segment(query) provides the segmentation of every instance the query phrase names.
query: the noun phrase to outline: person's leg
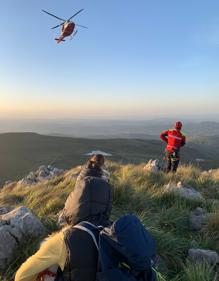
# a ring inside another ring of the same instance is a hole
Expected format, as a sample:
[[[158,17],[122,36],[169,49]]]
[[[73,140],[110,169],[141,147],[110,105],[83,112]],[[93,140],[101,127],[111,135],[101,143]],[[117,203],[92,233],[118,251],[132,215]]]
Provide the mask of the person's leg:
[[[172,161],[172,172],[176,172],[179,164],[179,159],[176,159]]]
[[[170,152],[166,152],[165,155],[166,161],[166,165],[165,172],[168,173],[171,171],[171,153]]]
[[[180,157],[179,152],[176,151],[174,154],[173,158],[172,159],[172,172],[176,172],[180,161]]]

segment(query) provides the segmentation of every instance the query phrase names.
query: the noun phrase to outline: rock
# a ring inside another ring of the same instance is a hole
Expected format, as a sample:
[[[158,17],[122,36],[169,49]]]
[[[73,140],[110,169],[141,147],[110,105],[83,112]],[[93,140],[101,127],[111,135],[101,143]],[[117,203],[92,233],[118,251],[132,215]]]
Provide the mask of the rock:
[[[18,183],[21,185],[31,185],[36,184],[36,174],[34,172],[30,172],[25,178],[21,179]]]
[[[50,165],[47,167],[43,165],[39,167],[39,169],[35,172],[30,172],[25,178],[21,179],[18,183],[21,185],[33,185],[43,181],[46,180],[52,179],[54,177],[61,175],[64,171],[64,170],[53,167]]]
[[[50,174],[50,170],[45,165],[41,165],[43,166],[40,166],[38,170],[36,171],[36,175],[37,179],[42,178],[47,178]]]
[[[191,261],[200,263],[201,262],[205,262],[210,264],[211,265],[217,265],[215,264],[219,263],[219,255],[214,251],[202,249],[196,249],[192,248],[194,249],[189,249],[188,253],[188,257]]]
[[[36,174],[34,172],[30,172],[27,176],[26,178],[29,180],[35,181],[36,179]]]
[[[53,168],[51,171],[52,175],[57,176],[61,175],[64,171],[64,170],[56,168]]]
[[[190,229],[193,230],[198,231],[202,229],[202,227],[206,225],[208,220],[210,216],[205,210],[199,207],[195,209],[197,210],[192,212],[189,219],[190,225]]]
[[[204,200],[204,199],[200,192],[197,191],[191,187],[182,183],[183,182],[180,182],[176,185],[174,185],[170,183],[164,186],[164,191],[167,192],[174,192],[178,194],[179,196],[187,199],[198,200]]]
[[[143,169],[146,171],[153,173],[158,173],[160,169],[159,165],[159,161],[158,159],[154,160],[150,159],[152,160],[149,160],[147,164],[145,165]]]
[[[41,222],[31,213],[29,209],[23,206],[20,207],[15,209],[8,213],[1,216],[1,219],[8,222],[9,223],[11,227],[19,229],[25,237],[26,236],[37,237],[43,233],[45,229],[44,228]]]
[[[0,270],[2,270],[6,269],[7,265],[13,260],[13,254],[18,245],[17,241],[19,236],[16,230],[11,227],[8,225],[3,225],[5,226],[0,226]]]
[[[180,180],[177,184],[177,187],[180,188],[190,188],[191,190],[191,186],[187,185],[189,184],[184,183],[181,181]]]
[[[14,182],[10,180],[9,180],[5,182],[4,186],[10,185],[10,184]]]
[[[41,170],[40,172],[39,170],[38,177],[36,178],[42,177],[40,178],[44,178],[48,176],[48,173],[44,172],[46,171]]]
[[[197,207],[194,212],[194,213],[196,216],[206,214],[206,210],[202,209],[204,208],[198,207]]]
[[[0,220],[0,227],[5,225],[9,225],[8,224],[6,221]]]
[[[50,169],[50,172],[53,168],[53,166],[52,165],[48,165],[47,167],[49,171]]]
[[[19,244],[27,237],[35,239],[45,233],[45,228],[36,216],[32,214],[28,208],[23,206],[10,211],[10,212],[0,216],[0,270],[4,270],[7,266],[13,259],[13,254]]]
[[[0,215],[6,214],[7,213],[11,211],[13,209],[9,206],[4,206],[0,207]]]
[[[40,173],[38,172],[43,171],[47,174],[49,174],[50,170],[47,165],[47,168],[45,165],[41,165],[38,169],[37,172]]]
[[[25,178],[21,179],[18,183],[20,185],[25,185],[23,186],[29,185],[31,185],[29,186],[33,185],[37,183],[36,180],[32,180],[27,178]]]

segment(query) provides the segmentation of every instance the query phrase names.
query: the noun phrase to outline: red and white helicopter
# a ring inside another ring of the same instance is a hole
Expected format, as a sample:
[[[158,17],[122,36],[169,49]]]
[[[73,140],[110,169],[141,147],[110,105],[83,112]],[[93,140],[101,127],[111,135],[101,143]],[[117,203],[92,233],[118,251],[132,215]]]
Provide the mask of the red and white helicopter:
[[[44,10],[41,10],[45,13],[62,21],[62,23],[57,25],[57,26],[52,27],[51,29],[54,29],[59,27],[62,26],[61,30],[61,34],[60,37],[54,39],[58,42],[56,43],[65,42],[64,38],[69,36],[73,34],[73,36],[76,35],[77,31],[76,29],[75,31],[76,26],[83,28],[88,28],[85,26],[79,25],[74,23],[71,19],[83,11],[85,9],[82,9],[80,10],[68,19],[63,19],[59,17]]]

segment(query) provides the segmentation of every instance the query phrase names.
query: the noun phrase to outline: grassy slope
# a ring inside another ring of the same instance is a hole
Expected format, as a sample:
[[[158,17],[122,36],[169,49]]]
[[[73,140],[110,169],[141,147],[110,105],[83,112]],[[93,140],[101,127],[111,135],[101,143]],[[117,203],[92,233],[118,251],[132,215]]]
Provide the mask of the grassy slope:
[[[137,214],[144,224],[156,238],[158,246],[158,252],[164,262],[165,266],[161,266],[159,270],[163,277],[159,277],[159,280],[178,281],[213,281],[215,276],[213,269],[205,265],[194,265],[186,261],[186,257],[189,247],[195,247],[206,248],[219,251],[219,220],[218,216],[219,208],[219,203],[199,202],[182,199],[173,194],[167,194],[163,193],[163,185],[171,181],[176,182],[180,180],[192,185],[202,193],[206,199],[219,199],[219,171],[217,171],[211,176],[203,176],[197,168],[190,166],[184,167],[180,167],[176,175],[166,175],[162,173],[156,175],[144,172],[141,165],[122,165],[117,163],[109,162],[108,167],[112,174],[111,181],[113,190],[114,204],[112,215],[112,220],[126,213],[133,213]],[[56,229],[57,212],[61,210],[68,195],[74,188],[75,180],[70,176],[78,171],[72,169],[64,176],[58,177],[48,182],[45,182],[32,187],[17,187],[12,190],[8,190],[0,192],[0,205],[13,205],[15,206],[24,205],[30,208],[41,220],[47,227],[49,233]],[[189,230],[189,213],[198,206],[200,206],[215,214],[211,219],[204,231],[196,233]],[[8,280],[13,274],[16,269],[29,255],[35,251],[38,242],[30,241],[22,245],[16,254],[16,258],[8,270],[0,280]]]
[[[123,139],[97,140],[81,139],[61,137],[44,136],[32,133],[10,133],[6,134],[0,134],[0,186],[7,180],[12,180],[21,178],[27,174],[32,170],[36,170],[40,165],[53,163],[57,167],[69,169],[70,167],[78,165],[85,162],[85,158],[84,154],[96,149],[105,151],[113,154],[112,160],[119,161],[123,163],[140,163],[151,158],[162,158],[163,154],[164,144],[158,140]],[[218,149],[213,149],[209,146],[200,144],[198,147],[190,143],[182,151],[182,161],[192,162],[196,158],[203,158],[208,159],[211,161],[202,164],[205,169],[219,166],[219,154]]]

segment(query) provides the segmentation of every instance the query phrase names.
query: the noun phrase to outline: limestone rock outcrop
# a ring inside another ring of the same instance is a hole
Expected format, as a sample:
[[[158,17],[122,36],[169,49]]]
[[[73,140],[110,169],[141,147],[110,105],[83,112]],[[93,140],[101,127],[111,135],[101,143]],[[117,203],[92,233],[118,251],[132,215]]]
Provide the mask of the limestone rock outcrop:
[[[60,175],[65,171],[61,169],[59,169],[50,165],[47,166],[43,165],[41,166],[40,166],[38,170],[34,172],[32,171],[24,178],[19,181],[18,184],[23,185],[33,185],[38,183],[44,180],[48,180]]]
[[[164,191],[167,192],[173,192],[177,194],[181,197],[188,199],[197,200],[204,200],[204,199],[201,193],[197,191],[193,188],[181,182],[178,182],[177,185],[170,183],[164,186]]]
[[[196,231],[198,231],[202,229],[207,223],[209,218],[210,218],[211,214],[206,212],[205,210],[199,207],[197,207],[196,210],[191,213],[190,216],[189,220],[190,224],[190,229]]]
[[[219,255],[214,251],[203,249],[197,249],[191,248],[193,249],[189,249],[188,254],[188,258],[192,261],[198,263],[202,262],[209,263],[211,265],[215,265],[219,263]]]
[[[147,164],[145,165],[143,169],[146,171],[153,173],[158,173],[160,170],[159,164],[159,160],[158,159],[152,160],[153,159],[149,160]]]
[[[33,214],[31,212],[28,208],[22,206],[11,211],[0,216],[0,270],[4,270],[7,266],[13,259],[13,254],[19,244],[23,242],[25,238],[38,238],[46,232],[44,227],[37,217]]]

